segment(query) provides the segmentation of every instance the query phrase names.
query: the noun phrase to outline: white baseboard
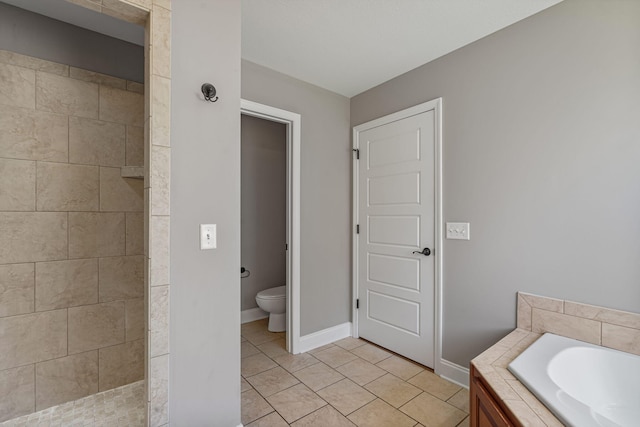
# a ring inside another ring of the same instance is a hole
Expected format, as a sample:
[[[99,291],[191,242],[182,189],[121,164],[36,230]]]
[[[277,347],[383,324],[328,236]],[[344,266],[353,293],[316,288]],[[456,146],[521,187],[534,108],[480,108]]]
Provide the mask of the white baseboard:
[[[468,368],[466,368],[444,359],[441,359],[439,365],[440,367],[439,372],[435,372],[442,377],[450,381],[468,389],[469,387],[469,376],[470,372]]]
[[[303,353],[344,338],[351,336],[352,332],[352,325],[350,321],[342,324],[319,331],[300,337],[300,352]]]
[[[258,307],[250,309],[241,311],[241,324],[242,324],[262,319],[269,317],[269,314]]]

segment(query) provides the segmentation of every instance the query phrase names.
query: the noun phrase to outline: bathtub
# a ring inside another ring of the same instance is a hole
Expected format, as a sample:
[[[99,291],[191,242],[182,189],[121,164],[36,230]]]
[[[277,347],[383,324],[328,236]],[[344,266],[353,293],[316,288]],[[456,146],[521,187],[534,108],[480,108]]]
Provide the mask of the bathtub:
[[[599,427],[640,426],[640,356],[634,355],[568,338],[546,333],[509,364],[508,368],[560,421],[569,426],[582,427]]]

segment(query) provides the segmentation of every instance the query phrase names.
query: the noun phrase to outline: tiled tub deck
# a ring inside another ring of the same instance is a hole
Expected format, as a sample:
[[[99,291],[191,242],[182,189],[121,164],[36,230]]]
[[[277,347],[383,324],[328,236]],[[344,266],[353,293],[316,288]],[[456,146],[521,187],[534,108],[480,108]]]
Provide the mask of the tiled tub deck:
[[[518,293],[518,309],[517,329],[512,332],[473,360],[472,364],[501,400],[524,425],[558,427],[564,426],[530,391],[507,370],[508,364],[540,337],[544,333],[548,332],[635,354],[640,355],[640,314],[632,313],[568,301],[522,293]]]

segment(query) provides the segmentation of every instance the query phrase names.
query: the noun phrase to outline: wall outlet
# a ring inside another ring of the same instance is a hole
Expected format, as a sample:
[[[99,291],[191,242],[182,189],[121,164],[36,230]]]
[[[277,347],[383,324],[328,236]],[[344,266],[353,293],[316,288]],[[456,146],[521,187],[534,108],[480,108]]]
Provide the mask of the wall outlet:
[[[200,224],[200,249],[203,250],[214,249],[217,247],[216,224]]]
[[[470,223],[462,223],[446,222],[446,238],[451,239],[470,240]]]

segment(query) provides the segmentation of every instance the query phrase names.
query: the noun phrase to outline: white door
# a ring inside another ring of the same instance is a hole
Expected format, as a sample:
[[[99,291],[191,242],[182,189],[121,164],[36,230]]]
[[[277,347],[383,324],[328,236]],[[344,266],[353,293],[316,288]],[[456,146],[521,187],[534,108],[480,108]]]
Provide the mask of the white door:
[[[434,309],[435,257],[433,253],[435,240],[435,152],[438,127],[436,109],[440,102],[433,102],[433,108],[399,119],[397,114],[360,126],[355,129],[356,146],[359,150],[357,165],[357,218],[358,226],[356,258],[357,270],[357,295],[359,306],[357,313],[358,332],[361,337],[429,367],[434,367]]]

